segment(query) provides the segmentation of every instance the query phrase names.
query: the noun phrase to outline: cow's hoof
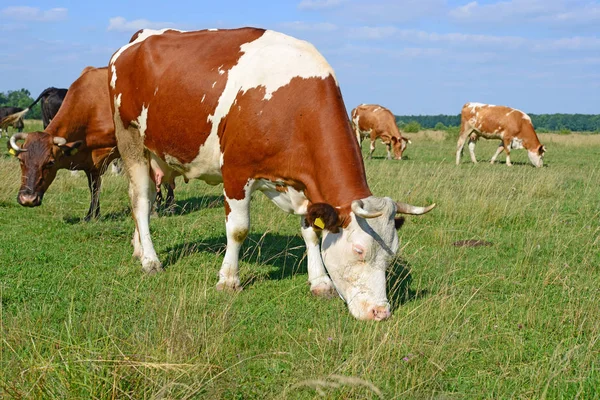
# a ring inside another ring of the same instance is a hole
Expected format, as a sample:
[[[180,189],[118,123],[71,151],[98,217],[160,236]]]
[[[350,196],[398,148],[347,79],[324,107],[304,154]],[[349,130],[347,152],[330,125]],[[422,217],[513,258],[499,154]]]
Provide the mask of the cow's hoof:
[[[163,271],[163,269],[162,265],[159,260],[147,259],[143,259],[142,262],[142,267],[143,271],[150,275],[152,275]]]
[[[219,291],[240,292],[242,289],[241,282],[240,284],[239,278],[232,278],[228,279],[224,279],[220,280],[219,281],[216,286],[216,289]]]
[[[323,282],[316,284],[311,285],[311,289],[310,290],[313,295],[320,297],[327,298],[331,298],[336,297],[337,293],[330,280],[329,282]]]

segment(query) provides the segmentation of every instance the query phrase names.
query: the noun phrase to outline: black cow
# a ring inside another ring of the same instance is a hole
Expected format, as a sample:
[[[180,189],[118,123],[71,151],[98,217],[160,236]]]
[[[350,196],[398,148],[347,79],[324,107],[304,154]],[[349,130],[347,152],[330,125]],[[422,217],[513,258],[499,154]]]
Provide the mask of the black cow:
[[[67,93],[68,89],[50,87],[46,89],[40,94],[43,124],[44,128],[46,128],[57,113]]]
[[[41,104],[43,124],[44,128],[46,128],[57,113],[65,97],[68,90],[51,87],[46,89],[25,109],[18,107],[3,107],[0,111],[0,129],[8,129],[8,126],[13,126],[22,132],[24,126],[23,121],[24,115],[36,104],[41,100],[43,104]]]

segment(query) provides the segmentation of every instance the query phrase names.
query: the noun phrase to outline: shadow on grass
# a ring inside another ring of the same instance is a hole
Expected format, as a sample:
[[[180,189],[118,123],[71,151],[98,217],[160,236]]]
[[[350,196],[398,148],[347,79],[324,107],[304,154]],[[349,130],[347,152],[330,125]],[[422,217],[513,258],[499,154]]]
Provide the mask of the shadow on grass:
[[[391,302],[392,312],[404,304],[427,296],[429,292],[427,289],[421,289],[415,290],[410,287],[412,281],[411,268],[408,262],[400,257],[397,257],[388,271],[387,278],[387,286],[388,300]]]
[[[202,209],[206,209],[223,207],[224,203],[223,196],[208,195],[210,196],[193,197],[183,200],[176,200],[174,204],[168,209],[161,208],[158,212],[158,215],[167,217],[171,215],[185,215]],[[99,221],[113,221],[122,220],[132,217],[131,209],[129,206],[120,210],[111,212],[106,214],[101,214]],[[73,225],[86,222],[83,216],[79,217],[73,216],[66,216],[62,218],[66,224]]]
[[[307,266],[305,260],[305,246],[303,240],[298,236],[292,236],[280,235],[267,232],[262,234],[258,233],[251,233],[247,238],[241,250],[240,259],[241,263],[248,263],[257,264],[259,268],[254,268],[251,275],[242,282],[243,287],[265,279],[274,280],[283,280],[298,274],[307,274]],[[226,252],[226,237],[224,235],[200,241],[182,243],[167,249],[167,256],[163,263],[165,269],[184,258],[194,254],[207,252],[221,256]]]
[[[251,275],[246,277],[241,283],[245,287],[264,280],[284,280],[296,275],[307,275],[306,247],[303,240],[298,236],[291,236],[275,234],[268,232],[263,234],[253,233],[248,236],[241,251],[240,262],[254,264]],[[387,277],[387,291],[393,310],[408,302],[422,298],[428,295],[429,291],[425,289],[414,290],[410,288],[412,282],[411,267],[404,259],[397,257],[390,268]],[[208,252],[220,256],[224,255],[226,248],[226,238],[224,235],[219,237],[200,241],[182,243],[166,250],[168,254],[163,263],[165,268],[188,256],[199,253]]]

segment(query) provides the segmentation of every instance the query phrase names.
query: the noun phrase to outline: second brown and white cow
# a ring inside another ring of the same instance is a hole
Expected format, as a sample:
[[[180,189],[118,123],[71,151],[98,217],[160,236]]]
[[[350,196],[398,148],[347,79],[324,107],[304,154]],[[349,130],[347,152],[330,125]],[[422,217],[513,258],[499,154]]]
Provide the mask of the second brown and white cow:
[[[211,184],[222,183],[224,188],[227,246],[216,289],[241,289],[238,270],[240,248],[250,229],[250,202],[253,191],[261,191],[283,210],[301,216],[302,234],[307,247],[308,275],[313,294],[326,295],[336,290],[347,303],[352,315],[360,319],[383,320],[391,314],[386,292],[386,272],[399,248],[395,217],[397,213],[423,214],[431,209],[397,203],[390,198],[373,196],[368,186],[360,149],[354,137],[334,72],[322,55],[309,43],[269,30],[245,28],[241,29],[186,32],[172,30],[143,30],[134,35],[132,42],[118,50],[110,61],[109,85],[118,145],[130,182],[130,195],[136,228],[133,237],[134,251],[146,273],[161,271],[162,267],[152,242],[149,225],[153,188],[147,171],[152,162],[178,171],[187,179],[197,178]]]
[[[506,164],[511,167],[510,150],[526,148],[529,159],[534,166],[543,167],[543,158],[546,148],[540,142],[535,131],[530,117],[522,111],[508,107],[477,103],[468,103],[463,106],[461,114],[461,125],[456,154],[456,164],[459,165],[464,145],[467,140],[471,158],[473,163],[477,163],[474,151],[476,142],[479,137],[483,137],[487,139],[502,139],[501,143],[491,160],[492,165],[500,153],[506,150]]]
[[[369,158],[371,158],[375,148],[375,143],[378,138],[387,146],[387,159],[392,159],[391,153],[392,149],[394,154],[394,159],[400,160],[408,144],[412,142],[406,138],[402,137],[397,125],[394,114],[388,109],[379,105],[371,104],[362,104],[352,110],[351,114],[354,131],[359,144],[367,137],[370,137],[370,145]]]

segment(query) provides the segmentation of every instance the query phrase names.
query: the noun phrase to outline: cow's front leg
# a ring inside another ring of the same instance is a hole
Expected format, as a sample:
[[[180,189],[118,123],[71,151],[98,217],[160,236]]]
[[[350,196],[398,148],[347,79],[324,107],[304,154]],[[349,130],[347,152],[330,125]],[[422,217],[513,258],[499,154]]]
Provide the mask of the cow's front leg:
[[[392,160],[391,151],[391,143],[386,143],[387,153],[387,160]]]
[[[99,171],[86,171],[86,174],[91,195],[91,200],[89,209],[87,214],[84,220],[89,221],[93,218],[99,218],[100,214],[100,207],[99,198],[101,186],[101,176]]]
[[[331,280],[326,271],[321,258],[319,238],[313,228],[307,224],[305,218],[301,216],[301,233],[306,245],[307,251],[308,273],[308,279],[311,291],[315,296],[330,297],[335,296],[336,291]]]
[[[369,155],[369,159],[372,159],[372,155],[375,150],[375,141],[373,140],[371,140],[370,144]]]
[[[226,224],[227,246],[222,266],[219,272],[219,280],[216,286],[217,290],[229,290],[238,291],[242,289],[240,282],[238,273],[239,269],[239,254],[241,247],[249,232],[250,224],[249,206],[254,184],[254,180],[250,180],[241,188],[237,185],[229,185],[225,184],[225,188],[224,192],[225,196]]]

